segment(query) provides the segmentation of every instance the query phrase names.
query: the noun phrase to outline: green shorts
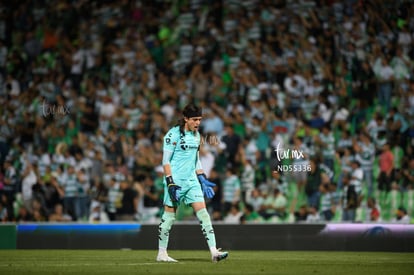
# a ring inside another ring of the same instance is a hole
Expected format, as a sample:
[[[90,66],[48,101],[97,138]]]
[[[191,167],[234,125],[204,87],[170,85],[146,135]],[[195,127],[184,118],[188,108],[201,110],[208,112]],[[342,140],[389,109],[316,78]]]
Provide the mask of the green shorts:
[[[175,184],[181,187],[179,191],[179,198],[180,198],[179,202],[175,203],[172,202],[169,195],[168,190],[166,183],[164,178],[164,205],[171,207],[176,207],[180,203],[184,203],[185,205],[189,205],[195,202],[204,202],[204,196],[202,191],[201,186],[197,178],[194,178],[188,179],[174,179]]]

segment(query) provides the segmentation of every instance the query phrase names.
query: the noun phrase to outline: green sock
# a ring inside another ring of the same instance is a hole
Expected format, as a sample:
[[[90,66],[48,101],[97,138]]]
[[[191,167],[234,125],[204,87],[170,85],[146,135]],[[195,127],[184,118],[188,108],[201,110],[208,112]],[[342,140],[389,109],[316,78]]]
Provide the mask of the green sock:
[[[210,249],[216,247],[216,241],[214,232],[210,217],[208,212],[207,212],[206,208],[203,208],[196,213],[196,215],[200,222],[201,228],[202,226],[202,231]]]
[[[165,211],[161,217],[161,221],[159,225],[159,246],[160,248],[164,248],[166,249],[168,247],[169,235],[172,226],[175,220],[175,213]]]

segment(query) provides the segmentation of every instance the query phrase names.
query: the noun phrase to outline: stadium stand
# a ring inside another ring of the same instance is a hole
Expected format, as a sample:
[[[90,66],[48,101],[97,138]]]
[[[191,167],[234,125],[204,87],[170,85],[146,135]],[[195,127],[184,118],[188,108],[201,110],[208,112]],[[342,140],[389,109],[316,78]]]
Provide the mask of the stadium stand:
[[[354,213],[354,222],[409,222],[414,216],[414,16],[414,1],[345,0],[250,0],[246,1],[216,0],[33,1],[25,0],[6,3],[0,9],[0,217],[3,222],[48,221],[60,205],[64,207],[59,213],[65,220],[101,222],[97,214],[92,213],[91,207],[104,211],[109,220],[129,219],[144,222],[157,222],[163,195],[161,162],[163,134],[175,123],[183,106],[191,101],[201,105],[204,111],[202,126],[203,142],[202,162],[209,175],[218,184],[217,197],[207,203],[215,221],[224,221],[231,206],[224,207],[221,190],[227,190],[226,170],[235,171],[231,184],[240,186],[241,196],[233,201],[243,214],[248,203],[250,219],[242,215],[241,223],[341,222],[345,211]],[[192,213],[184,206],[179,209],[179,220],[186,220]]]

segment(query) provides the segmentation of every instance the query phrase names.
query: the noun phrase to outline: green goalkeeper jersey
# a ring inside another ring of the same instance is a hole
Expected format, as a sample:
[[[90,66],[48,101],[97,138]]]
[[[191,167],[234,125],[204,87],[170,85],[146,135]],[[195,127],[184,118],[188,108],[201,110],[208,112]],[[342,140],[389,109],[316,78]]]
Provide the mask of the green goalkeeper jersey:
[[[193,133],[192,131],[185,131],[185,135],[181,135],[179,128],[179,126],[174,126],[176,127],[171,128],[164,137],[163,150],[165,151],[169,151],[172,153],[170,161],[171,171],[174,179],[188,179],[196,176],[195,172],[196,168],[197,155],[200,143],[200,134],[197,132]]]

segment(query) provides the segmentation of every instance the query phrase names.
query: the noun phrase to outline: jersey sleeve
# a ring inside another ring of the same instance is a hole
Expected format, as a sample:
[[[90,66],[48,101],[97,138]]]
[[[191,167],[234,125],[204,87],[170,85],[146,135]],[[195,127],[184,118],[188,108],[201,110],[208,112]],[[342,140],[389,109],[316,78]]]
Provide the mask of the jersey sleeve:
[[[163,151],[166,151],[173,152],[175,148],[179,141],[179,136],[180,138],[178,127],[173,127],[175,128],[171,128],[164,137],[163,144]]]

